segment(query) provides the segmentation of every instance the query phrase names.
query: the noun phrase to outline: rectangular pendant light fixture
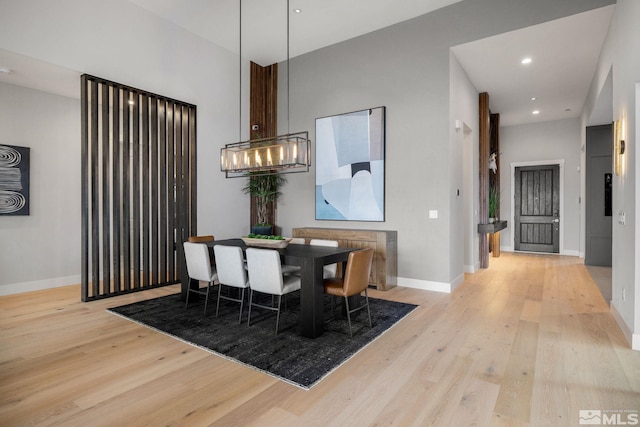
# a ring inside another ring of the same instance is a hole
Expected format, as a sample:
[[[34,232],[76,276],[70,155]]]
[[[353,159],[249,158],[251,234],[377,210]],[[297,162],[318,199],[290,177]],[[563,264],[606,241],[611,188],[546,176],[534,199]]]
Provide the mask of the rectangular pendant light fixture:
[[[229,144],[221,149],[220,158],[221,171],[225,173],[227,178],[246,176],[247,172],[253,175],[283,173],[308,172],[310,164],[310,143],[307,131]]]

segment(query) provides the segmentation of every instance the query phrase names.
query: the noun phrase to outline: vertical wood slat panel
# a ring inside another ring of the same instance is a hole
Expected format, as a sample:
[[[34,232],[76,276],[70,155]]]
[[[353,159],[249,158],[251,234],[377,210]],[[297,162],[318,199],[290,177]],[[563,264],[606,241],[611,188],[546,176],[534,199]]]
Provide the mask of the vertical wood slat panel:
[[[196,107],[83,74],[81,85],[82,180],[82,300],[86,301],[173,283],[178,279],[175,250],[191,234],[196,232],[197,208]]]
[[[81,265],[81,300],[86,302],[88,298],[89,280],[89,206],[88,165],[85,160],[88,158],[89,147],[89,111],[88,104],[90,91],[87,75],[81,77],[81,107],[81,210],[81,252],[82,256]]]
[[[184,208],[185,206],[182,164],[183,152],[183,125],[184,117],[181,105],[176,105],[174,111],[174,115],[175,138],[174,142],[175,156],[175,175],[176,205],[182,208],[176,210],[176,221],[175,225],[176,243],[176,252],[179,258],[183,258],[183,247],[181,243],[186,238],[183,234]],[[180,278],[185,275],[185,271],[177,264],[176,273]]]
[[[197,232],[197,158],[196,135],[197,130],[196,127],[196,112],[194,108],[189,108],[189,146],[190,156],[189,161],[190,183],[190,198],[191,216],[189,222],[190,226],[189,235],[195,235]]]
[[[250,124],[258,124],[259,130],[250,129],[250,139],[253,139],[277,136],[278,131],[277,126],[277,116],[278,106],[277,102],[278,84],[278,64],[273,64],[264,68],[256,63],[250,62]],[[257,223],[257,207],[255,197],[252,197],[250,201],[250,225]],[[275,225],[276,221],[276,204],[270,202],[267,207],[267,218],[270,223]]]
[[[111,115],[112,119],[112,213],[112,241],[113,285],[113,289],[116,294],[121,291],[121,267],[120,263],[121,257],[120,247],[121,223],[120,174],[120,164],[121,160],[120,153],[120,112],[121,108],[120,99],[120,88],[114,86],[112,94],[113,98],[112,103]]]
[[[167,214],[168,218],[167,225],[167,231],[171,245],[168,249],[168,269],[169,279],[172,281],[176,279],[175,268],[175,252],[177,251],[175,235],[175,208],[176,204],[175,193],[175,137],[175,104],[172,102],[168,104],[167,116],[168,120],[167,129],[168,142],[167,153],[167,172],[168,184],[166,189],[167,199]]]
[[[158,212],[159,208],[158,201],[158,99],[152,97],[149,105],[150,113],[150,173],[150,189],[149,193],[150,201],[150,212],[151,216],[150,221],[150,231],[151,235],[150,248],[151,252],[150,283],[157,284],[159,267],[158,246],[159,237],[158,234]]]
[[[489,171],[488,167],[490,131],[490,121],[489,94],[485,92],[479,94],[479,223],[486,224],[488,220]],[[483,236],[479,240],[479,259],[481,268],[487,268],[489,264],[489,246],[488,239]]]
[[[182,110],[182,106],[177,106],[175,111],[176,115],[174,119],[174,124],[176,132],[175,147],[176,159],[175,163],[176,177],[176,205],[177,209],[176,214],[176,233],[177,235],[176,242],[183,242],[185,238],[182,226],[184,218],[184,200],[185,196],[184,191],[184,182],[182,172],[182,146],[182,124],[184,117]],[[181,247],[178,248],[178,254],[182,251]]]
[[[123,251],[124,291],[132,290],[131,264],[131,221],[130,223],[131,213],[130,209],[131,203],[131,194],[130,190],[131,176],[130,172],[131,164],[131,143],[130,138],[131,130],[130,121],[132,113],[132,106],[129,101],[133,99],[133,94],[128,90],[126,90],[125,102],[123,99],[124,114],[123,112],[123,161],[122,188],[123,216],[122,220],[123,226],[122,245]]]
[[[193,202],[189,188],[191,184],[189,170],[190,151],[189,138],[189,110],[187,107],[183,107],[182,112],[183,117],[182,128],[183,137],[182,138],[183,149],[182,164],[182,176],[183,206],[186,209],[181,209],[181,213],[183,214],[181,226],[182,234],[182,239],[179,241],[185,241],[192,234],[189,225],[189,220],[191,216],[191,207]]]
[[[133,113],[132,117],[133,123],[133,133],[132,141],[133,147],[131,184],[132,186],[132,227],[132,254],[133,286],[134,289],[139,289],[140,285],[140,225],[140,110],[139,104],[141,96],[136,92],[134,96]]]
[[[90,211],[91,231],[91,244],[92,274],[91,278],[92,286],[92,296],[99,295],[100,267],[99,237],[100,233],[99,224],[99,208],[98,185],[97,177],[98,175],[98,142],[99,134],[98,123],[99,119],[98,110],[98,83],[92,80],[91,85],[91,122],[90,163],[90,175],[88,178],[90,181],[91,213]]]
[[[100,118],[101,138],[100,142],[101,148],[100,158],[101,180],[101,210],[102,232],[101,239],[102,269],[102,292],[107,295],[111,294],[110,243],[110,191],[109,187],[110,181],[109,176],[110,168],[109,157],[110,151],[109,134],[110,128],[109,123],[110,109],[109,86],[105,85],[101,85],[101,114]]]
[[[159,231],[159,283],[165,283],[169,282],[166,265],[167,265],[167,241],[168,237],[167,228],[167,171],[165,166],[167,163],[166,146],[167,148],[167,134],[166,130],[167,126],[166,114],[167,102],[161,99],[159,111],[159,129],[160,133],[159,138],[159,165],[164,167],[159,168]]]
[[[149,142],[150,133],[149,106],[150,100],[148,96],[143,94],[141,106],[141,129],[142,133],[141,150],[141,164],[140,169],[141,191],[140,195],[141,201],[140,227],[142,236],[141,243],[142,270],[144,274],[142,277],[142,287],[148,287],[150,284],[150,217],[149,191]]]

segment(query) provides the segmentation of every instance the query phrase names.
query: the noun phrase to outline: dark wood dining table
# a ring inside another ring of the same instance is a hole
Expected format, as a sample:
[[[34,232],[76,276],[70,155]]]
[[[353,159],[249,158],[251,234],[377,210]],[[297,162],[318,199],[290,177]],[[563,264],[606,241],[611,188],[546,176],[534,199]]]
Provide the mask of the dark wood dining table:
[[[277,249],[281,256],[284,264],[301,266],[300,322],[302,335],[309,338],[319,337],[324,332],[324,312],[323,299],[324,295],[323,282],[323,266],[342,262],[344,270],[349,253],[356,249],[351,248],[316,246],[312,245],[290,244],[285,248]],[[243,240],[239,239],[214,240],[206,244],[211,248],[216,245],[240,246],[244,251],[247,247]],[[190,280],[182,280],[182,291],[185,296],[189,285]]]

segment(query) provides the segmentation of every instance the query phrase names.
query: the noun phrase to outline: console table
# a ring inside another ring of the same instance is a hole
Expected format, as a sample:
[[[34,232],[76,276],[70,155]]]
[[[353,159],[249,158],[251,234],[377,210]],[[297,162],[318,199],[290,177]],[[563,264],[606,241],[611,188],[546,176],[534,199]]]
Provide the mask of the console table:
[[[313,239],[338,240],[339,247],[356,248],[370,248],[374,249],[374,254],[371,271],[370,280],[370,284],[374,284],[378,290],[387,290],[397,286],[397,231],[379,230],[337,229],[307,227],[305,228],[294,228],[292,231],[293,237],[304,238],[306,243]]]
[[[478,233],[490,235],[492,250],[492,257],[500,257],[500,230],[507,228],[507,221],[505,220],[503,221],[497,221],[493,223],[485,224],[478,224]]]

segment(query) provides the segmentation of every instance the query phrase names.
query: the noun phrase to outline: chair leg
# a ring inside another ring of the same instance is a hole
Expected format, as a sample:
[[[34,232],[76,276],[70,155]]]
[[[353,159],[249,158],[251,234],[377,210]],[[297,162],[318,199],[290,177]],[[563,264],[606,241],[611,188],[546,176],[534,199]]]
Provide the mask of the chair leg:
[[[219,284],[218,294],[217,298],[216,311],[216,317],[218,317],[219,308],[220,298],[222,286],[222,284]]]
[[[212,284],[210,281],[208,284],[207,282],[207,287],[205,299],[204,311],[204,315],[206,315],[207,308],[210,291],[210,289]]]
[[[185,309],[188,308],[188,304],[189,300],[190,291],[188,288],[187,291],[186,300]]]
[[[365,289],[365,295],[367,310],[368,314],[369,324],[370,328],[372,328],[372,323],[371,318],[369,305],[368,294],[366,287]]]
[[[248,321],[247,323],[249,328],[250,324],[250,319],[252,304],[253,289],[250,289],[249,309],[248,314]]]
[[[240,302],[240,309],[239,320],[239,324],[241,324],[241,322],[243,307],[245,291],[246,288],[242,288]]]
[[[276,335],[278,334],[279,316],[280,318],[281,303],[282,295],[279,295],[278,298],[277,316],[276,321],[276,328],[275,333]]]
[[[350,310],[348,301],[348,297],[344,297],[344,299],[346,306],[347,315],[349,328],[350,336],[352,339],[352,329],[350,315]]]

